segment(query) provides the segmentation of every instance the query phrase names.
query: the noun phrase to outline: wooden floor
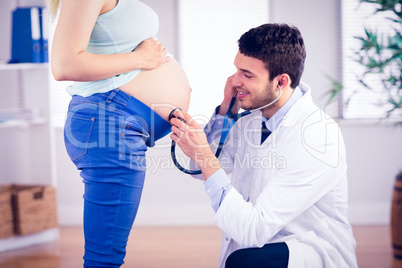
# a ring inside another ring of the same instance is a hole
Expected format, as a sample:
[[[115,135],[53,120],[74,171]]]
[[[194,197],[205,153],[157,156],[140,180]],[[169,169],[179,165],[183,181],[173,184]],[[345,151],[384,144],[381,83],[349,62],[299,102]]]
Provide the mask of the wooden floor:
[[[143,268],[216,268],[219,251],[221,231],[216,227],[211,226],[195,227],[146,227],[138,226],[133,229],[127,248],[127,256],[123,267],[130,268],[138,267]],[[54,242],[4,253],[0,253],[0,268],[74,268],[82,267],[82,260],[83,244],[82,229],[78,227],[67,228],[60,228],[60,239]],[[402,267],[402,263],[393,262],[391,246],[390,231],[388,226],[355,226],[354,231],[357,242],[357,257],[360,268],[373,268]]]

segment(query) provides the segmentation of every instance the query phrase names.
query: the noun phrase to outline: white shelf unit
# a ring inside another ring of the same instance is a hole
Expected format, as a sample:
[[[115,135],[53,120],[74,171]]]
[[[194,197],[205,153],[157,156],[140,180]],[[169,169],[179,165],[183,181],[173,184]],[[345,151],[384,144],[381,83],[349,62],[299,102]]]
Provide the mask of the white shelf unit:
[[[48,63],[28,63],[12,64],[8,64],[5,62],[1,63],[0,64],[0,71],[7,70],[21,70],[38,69],[48,69]]]
[[[54,139],[50,123],[50,109],[49,64],[20,64],[0,65],[0,108],[0,184],[28,184],[51,185],[56,186],[55,176]],[[27,236],[16,236],[0,239],[0,252],[52,241],[58,239],[58,229],[53,229]]]
[[[10,57],[11,35],[11,12],[22,1],[12,0],[1,0],[0,5],[0,33],[1,37],[0,42],[0,184],[35,184],[56,186],[56,182],[54,134],[51,127],[50,110],[49,64],[41,63],[5,64]],[[17,235],[5,238],[0,238],[0,252],[12,250],[56,240],[59,236],[58,227],[33,234],[21,236]],[[23,0],[24,5],[42,5],[46,2],[39,0]]]
[[[22,129],[26,129],[33,125],[46,124],[46,119],[40,115],[40,109],[28,109],[18,108],[16,109],[0,109],[0,128],[18,127]]]

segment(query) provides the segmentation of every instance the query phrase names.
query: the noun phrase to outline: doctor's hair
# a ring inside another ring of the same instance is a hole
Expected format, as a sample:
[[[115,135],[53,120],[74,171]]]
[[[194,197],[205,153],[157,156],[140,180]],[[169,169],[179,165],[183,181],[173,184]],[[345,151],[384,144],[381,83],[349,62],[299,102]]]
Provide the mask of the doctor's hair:
[[[289,74],[291,81],[291,87],[296,88],[299,84],[304,68],[304,64],[306,56],[306,52],[304,42],[300,31],[294,26],[284,24],[268,23],[252,29],[242,35],[238,42],[240,54],[241,53],[246,56],[256,58],[264,62],[266,68],[269,72],[269,76],[271,81],[277,76],[284,73]]]

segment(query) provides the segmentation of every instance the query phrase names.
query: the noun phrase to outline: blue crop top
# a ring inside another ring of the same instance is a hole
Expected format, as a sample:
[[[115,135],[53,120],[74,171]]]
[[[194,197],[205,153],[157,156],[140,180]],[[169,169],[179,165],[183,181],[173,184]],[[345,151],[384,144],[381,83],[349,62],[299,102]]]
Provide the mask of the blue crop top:
[[[159,25],[159,20],[157,14],[148,6],[137,0],[119,0],[115,8],[103,14],[99,15],[91,34],[88,46],[86,50],[88,52],[98,54],[105,54],[126,53],[131,51],[137,47],[143,40],[150,38],[155,37],[158,31]],[[138,69],[120,75],[105,79],[91,82],[76,82],[67,88],[67,92],[71,95],[79,95],[85,97],[98,93],[104,93],[119,87],[127,83],[137,76],[142,71]]]

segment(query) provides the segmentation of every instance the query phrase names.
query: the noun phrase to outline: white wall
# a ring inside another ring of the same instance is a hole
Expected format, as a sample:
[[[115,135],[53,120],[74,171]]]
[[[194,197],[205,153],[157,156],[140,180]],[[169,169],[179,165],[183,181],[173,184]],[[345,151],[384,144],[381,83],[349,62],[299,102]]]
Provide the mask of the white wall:
[[[396,129],[390,125],[378,125],[374,123],[348,122],[340,122],[348,152],[350,211],[350,220],[356,224],[388,224],[394,176],[402,166],[402,129]],[[180,225],[189,224],[195,225],[212,224],[213,212],[209,205],[210,201],[204,192],[202,182],[193,179],[175,169],[170,160],[169,138],[167,137],[158,143],[157,147],[149,150],[148,158],[154,161],[162,161],[163,165],[154,173],[152,164],[147,175],[142,201],[135,224],[166,225],[176,224]],[[303,1],[291,0],[271,0],[270,19],[274,22],[285,22],[295,24],[301,31],[305,39],[307,50],[306,68],[303,78],[313,89],[314,99],[322,109],[325,104],[324,94],[330,85],[325,73],[337,77],[339,65],[339,34],[337,12],[337,0],[307,0]],[[58,199],[61,225],[81,224],[82,198],[82,182],[77,171],[66,155],[63,142],[62,129],[55,129],[57,158]],[[143,0],[158,12],[161,22],[159,39],[180,59],[178,54],[177,33],[175,29],[177,18],[175,11],[176,0]],[[6,44],[0,43],[0,59],[8,57],[2,50],[10,47]]]

